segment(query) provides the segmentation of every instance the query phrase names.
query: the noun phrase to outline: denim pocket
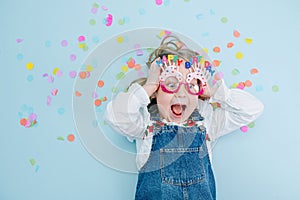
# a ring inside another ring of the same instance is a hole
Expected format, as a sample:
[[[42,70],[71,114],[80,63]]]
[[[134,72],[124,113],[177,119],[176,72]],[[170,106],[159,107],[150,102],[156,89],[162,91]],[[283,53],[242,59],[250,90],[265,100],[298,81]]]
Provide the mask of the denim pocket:
[[[198,147],[196,148],[182,148],[160,149],[160,157],[161,177],[163,182],[174,185],[182,185],[186,186],[201,182],[201,181],[205,180],[204,160],[202,156],[200,156],[202,153],[202,147]]]

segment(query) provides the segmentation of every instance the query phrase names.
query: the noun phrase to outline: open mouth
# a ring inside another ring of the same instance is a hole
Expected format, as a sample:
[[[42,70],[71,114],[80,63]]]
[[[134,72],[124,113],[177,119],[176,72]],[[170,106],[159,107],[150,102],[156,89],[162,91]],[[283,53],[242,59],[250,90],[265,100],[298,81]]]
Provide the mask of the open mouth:
[[[171,110],[173,114],[176,118],[182,117],[183,114],[186,108],[186,105],[178,104],[175,104],[171,105]]]

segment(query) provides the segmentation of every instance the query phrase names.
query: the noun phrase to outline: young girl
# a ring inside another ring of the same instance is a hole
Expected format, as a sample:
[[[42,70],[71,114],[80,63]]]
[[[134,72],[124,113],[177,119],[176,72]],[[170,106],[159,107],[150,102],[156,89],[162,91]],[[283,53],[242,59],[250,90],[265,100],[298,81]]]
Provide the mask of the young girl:
[[[120,93],[107,106],[105,118],[109,125],[128,138],[136,140],[137,154],[137,165],[139,173],[136,189],[135,199],[142,200],[151,199],[155,200],[166,199],[185,199],[212,200],[216,199],[215,181],[211,163],[211,153],[212,145],[219,137],[235,130],[255,120],[263,111],[263,104],[249,93],[239,89],[228,89],[225,85],[223,80],[215,80],[211,64],[202,55],[187,48],[187,46],[175,36],[168,36],[162,40],[161,45],[149,57],[148,63],[149,68],[148,77],[143,80],[139,80],[131,85],[127,92]]]

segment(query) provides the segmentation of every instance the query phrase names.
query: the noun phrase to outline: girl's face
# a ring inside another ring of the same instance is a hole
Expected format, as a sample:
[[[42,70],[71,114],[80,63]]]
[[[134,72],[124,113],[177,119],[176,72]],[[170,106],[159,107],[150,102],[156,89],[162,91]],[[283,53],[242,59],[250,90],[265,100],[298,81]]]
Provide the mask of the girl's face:
[[[159,88],[156,95],[157,104],[159,112],[162,118],[166,119],[167,121],[172,122],[180,123],[186,121],[193,112],[198,105],[198,97],[197,95],[193,95],[188,92],[185,86],[186,85],[181,85],[181,86],[178,92],[172,94],[162,91],[161,87],[159,87]],[[184,63],[183,61],[179,67],[179,71],[182,73],[183,77],[183,82],[185,82],[185,78],[189,72],[189,70],[185,68]]]

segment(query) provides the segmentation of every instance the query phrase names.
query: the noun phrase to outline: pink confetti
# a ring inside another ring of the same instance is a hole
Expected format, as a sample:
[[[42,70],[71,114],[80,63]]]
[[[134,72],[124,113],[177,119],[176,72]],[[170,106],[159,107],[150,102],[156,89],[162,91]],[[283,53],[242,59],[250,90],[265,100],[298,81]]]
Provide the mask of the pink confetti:
[[[69,75],[71,78],[75,78],[77,73],[75,72],[77,71],[71,71],[69,74]]]
[[[156,4],[159,5],[161,5],[162,4],[162,0],[156,0]]]
[[[64,73],[60,70],[59,69],[56,73],[57,78],[58,77],[61,77],[63,74]]]
[[[68,46],[68,44],[67,40],[63,40],[62,42],[61,40],[61,46],[64,47]]]
[[[244,126],[240,127],[240,130],[243,132],[247,132],[248,131],[248,127],[247,126]]]
[[[78,39],[79,42],[84,42],[85,41],[85,37],[83,36],[79,36]]]
[[[50,75],[49,77],[48,75],[48,81],[49,83],[53,83],[54,81],[54,77]]]
[[[92,95],[93,98],[97,98],[98,96],[99,95],[95,92],[93,92]]]
[[[49,96],[47,96],[47,101],[46,102],[47,106],[50,106],[51,104],[51,97]]]
[[[75,61],[77,57],[75,56],[77,55],[71,54],[70,56],[70,60],[73,61]]]
[[[109,9],[104,5],[101,7],[103,11],[107,11]]]
[[[113,21],[113,16],[110,14],[109,13],[106,19],[106,24],[104,25],[108,26],[111,26]]]
[[[56,88],[51,91],[52,96],[56,96],[58,92],[58,88],[57,90]]]
[[[18,39],[17,37],[16,42],[19,43],[23,42],[23,39],[19,38]]]
[[[91,11],[94,15],[95,14],[98,12],[98,8],[94,7],[91,9]]]
[[[45,77],[48,77],[48,73],[45,73],[41,76]]]

